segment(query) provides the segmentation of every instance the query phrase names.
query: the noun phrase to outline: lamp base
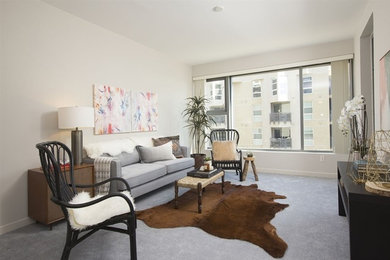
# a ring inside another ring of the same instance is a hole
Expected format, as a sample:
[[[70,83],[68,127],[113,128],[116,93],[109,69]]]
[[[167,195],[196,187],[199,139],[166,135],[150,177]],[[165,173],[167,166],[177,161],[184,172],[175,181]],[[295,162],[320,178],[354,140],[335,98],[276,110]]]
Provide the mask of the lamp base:
[[[78,130],[78,128],[77,127],[75,131],[74,129],[71,133],[71,148],[73,156],[74,161],[74,165],[80,165],[82,162],[83,150],[82,152],[83,144],[83,135],[82,130]]]

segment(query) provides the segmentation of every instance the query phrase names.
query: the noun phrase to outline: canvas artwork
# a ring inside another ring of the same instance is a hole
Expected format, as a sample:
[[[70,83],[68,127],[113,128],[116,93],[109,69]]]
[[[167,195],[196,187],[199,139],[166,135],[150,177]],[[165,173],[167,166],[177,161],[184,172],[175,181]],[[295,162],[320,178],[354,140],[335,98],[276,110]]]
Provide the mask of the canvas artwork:
[[[157,122],[158,118],[157,105],[157,94],[152,92],[133,92],[132,97],[132,131],[157,131]]]
[[[390,51],[388,51],[380,60],[380,129],[385,130],[389,130],[390,128],[390,72]]]
[[[131,110],[130,101],[131,97],[130,92],[131,91],[106,85],[94,85],[94,98],[95,120],[95,134],[111,134],[118,133],[131,132]]]

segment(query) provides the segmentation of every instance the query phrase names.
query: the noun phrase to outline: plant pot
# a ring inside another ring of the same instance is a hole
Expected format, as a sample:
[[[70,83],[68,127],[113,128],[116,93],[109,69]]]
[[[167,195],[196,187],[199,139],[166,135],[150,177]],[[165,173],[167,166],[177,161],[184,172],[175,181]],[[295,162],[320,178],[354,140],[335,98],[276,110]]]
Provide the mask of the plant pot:
[[[200,167],[204,165],[204,159],[206,156],[206,154],[191,154],[191,157],[194,158],[195,162],[195,169],[199,169]]]

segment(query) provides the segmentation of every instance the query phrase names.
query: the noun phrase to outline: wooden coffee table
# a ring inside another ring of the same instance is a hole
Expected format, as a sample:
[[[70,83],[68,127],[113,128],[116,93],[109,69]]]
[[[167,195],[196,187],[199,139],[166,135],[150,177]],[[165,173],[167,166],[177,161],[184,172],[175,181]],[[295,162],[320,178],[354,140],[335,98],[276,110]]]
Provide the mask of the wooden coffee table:
[[[178,207],[177,203],[178,195],[178,191],[179,187],[183,187],[197,190],[198,194],[198,213],[202,213],[202,193],[204,188],[210,184],[215,182],[217,179],[222,178],[221,186],[222,190],[222,195],[224,192],[224,172],[222,169],[220,172],[213,176],[209,178],[200,178],[187,176],[179,180],[175,181],[175,209],[179,208]]]

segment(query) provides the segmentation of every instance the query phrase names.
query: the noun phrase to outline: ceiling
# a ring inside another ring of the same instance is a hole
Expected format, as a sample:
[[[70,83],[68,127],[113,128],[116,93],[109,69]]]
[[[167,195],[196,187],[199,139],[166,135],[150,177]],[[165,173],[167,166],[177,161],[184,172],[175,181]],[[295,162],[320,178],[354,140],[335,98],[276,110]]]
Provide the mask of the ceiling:
[[[43,0],[47,3],[97,25],[124,36],[144,45],[164,53],[186,64],[194,65],[267,52],[347,39],[352,38],[356,31],[358,22],[362,15],[368,0]],[[218,5],[224,8],[222,12],[213,12],[213,7]]]

